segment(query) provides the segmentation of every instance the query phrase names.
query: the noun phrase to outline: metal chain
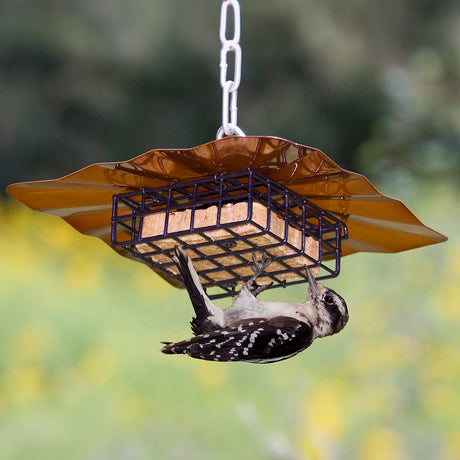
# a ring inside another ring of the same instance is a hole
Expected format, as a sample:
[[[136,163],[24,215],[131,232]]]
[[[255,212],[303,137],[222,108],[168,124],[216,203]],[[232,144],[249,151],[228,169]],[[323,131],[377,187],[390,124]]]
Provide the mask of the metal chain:
[[[219,139],[226,135],[234,135],[245,136],[244,132],[237,126],[237,100],[238,90],[241,79],[241,65],[242,55],[241,48],[239,44],[241,27],[240,10],[239,2],[236,0],[224,0],[221,7],[220,30],[220,39],[222,46],[220,57],[220,83],[223,90],[222,107],[222,125],[217,132],[216,138]],[[233,38],[227,39],[227,14],[229,5],[233,8],[234,21]],[[227,58],[230,53],[234,53],[234,74],[233,79],[227,79],[227,71],[228,67]]]

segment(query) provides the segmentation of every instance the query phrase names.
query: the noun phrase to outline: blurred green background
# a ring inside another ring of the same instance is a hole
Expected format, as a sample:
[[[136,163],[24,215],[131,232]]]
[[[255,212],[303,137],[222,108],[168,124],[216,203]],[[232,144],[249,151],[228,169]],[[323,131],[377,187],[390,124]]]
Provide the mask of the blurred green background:
[[[347,298],[351,321],[340,334],[314,343],[310,349],[288,361],[270,365],[219,364],[160,354],[160,341],[189,337],[190,303],[185,293],[168,285],[146,267],[118,256],[100,241],[79,234],[58,218],[32,212],[4,195],[4,187],[10,182],[58,177],[94,162],[125,160],[155,147],[187,148],[212,140],[220,123],[219,49],[218,30],[220,3],[216,0],[97,0],[2,0],[0,7],[0,177],[2,193],[0,205],[0,459],[452,459],[460,459],[460,249],[458,200],[460,164],[460,9],[458,0],[389,0],[385,2],[288,0],[242,1],[243,76],[239,97],[239,124],[247,134],[279,136],[319,148],[339,164],[369,177],[382,192],[400,198],[428,225],[450,237],[447,243],[394,255],[359,254],[344,258],[342,274],[327,284]],[[304,286],[268,292],[261,296],[298,301],[305,297]]]

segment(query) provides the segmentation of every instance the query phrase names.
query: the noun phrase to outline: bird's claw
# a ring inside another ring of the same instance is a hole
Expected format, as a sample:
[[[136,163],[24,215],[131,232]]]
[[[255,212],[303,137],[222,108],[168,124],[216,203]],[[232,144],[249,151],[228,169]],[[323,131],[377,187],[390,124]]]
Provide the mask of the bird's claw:
[[[247,288],[251,288],[256,279],[257,279],[271,263],[271,259],[267,257],[266,253],[262,251],[261,261],[258,261],[256,255],[253,253],[252,255],[253,263],[252,269],[254,274],[247,283]],[[269,287],[271,284],[258,287],[254,290],[254,295],[258,294]]]
[[[252,269],[254,272],[256,276],[260,276],[264,271],[271,263],[271,259],[267,257],[266,253],[262,251],[261,261],[259,262],[254,252],[252,255],[253,263]]]
[[[273,282],[270,282],[270,283],[260,286],[259,286],[255,283],[256,284],[256,288],[253,291],[253,295],[256,297],[261,293],[272,286],[273,284]]]

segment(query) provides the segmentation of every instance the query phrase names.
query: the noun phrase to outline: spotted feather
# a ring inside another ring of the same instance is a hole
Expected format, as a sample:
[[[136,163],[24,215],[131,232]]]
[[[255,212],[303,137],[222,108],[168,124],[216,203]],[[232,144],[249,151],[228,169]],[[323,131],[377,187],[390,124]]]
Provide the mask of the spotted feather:
[[[208,333],[198,335],[192,338],[175,343],[166,343],[161,352],[169,354],[184,354],[200,359],[218,361],[247,361],[257,363],[268,363],[282,360],[293,356],[308,347],[313,342],[313,330],[311,325],[289,317],[280,316],[272,318],[254,318],[237,321],[225,328]]]

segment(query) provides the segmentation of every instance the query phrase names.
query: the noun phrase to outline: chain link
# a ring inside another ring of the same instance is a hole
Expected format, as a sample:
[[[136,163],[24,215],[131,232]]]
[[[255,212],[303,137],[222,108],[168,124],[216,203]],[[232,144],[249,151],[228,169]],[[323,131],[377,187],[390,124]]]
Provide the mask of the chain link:
[[[241,78],[241,67],[242,55],[241,48],[239,44],[241,28],[240,8],[238,0],[224,0],[221,7],[220,30],[219,34],[222,45],[220,56],[220,83],[223,90],[222,105],[222,125],[217,132],[217,139],[221,138],[225,135],[234,135],[245,136],[244,132],[237,126],[237,96]],[[233,10],[234,19],[233,38],[227,39],[227,24],[228,26],[227,13],[230,5]],[[233,79],[227,79],[228,61],[228,56],[231,52],[234,55]]]

